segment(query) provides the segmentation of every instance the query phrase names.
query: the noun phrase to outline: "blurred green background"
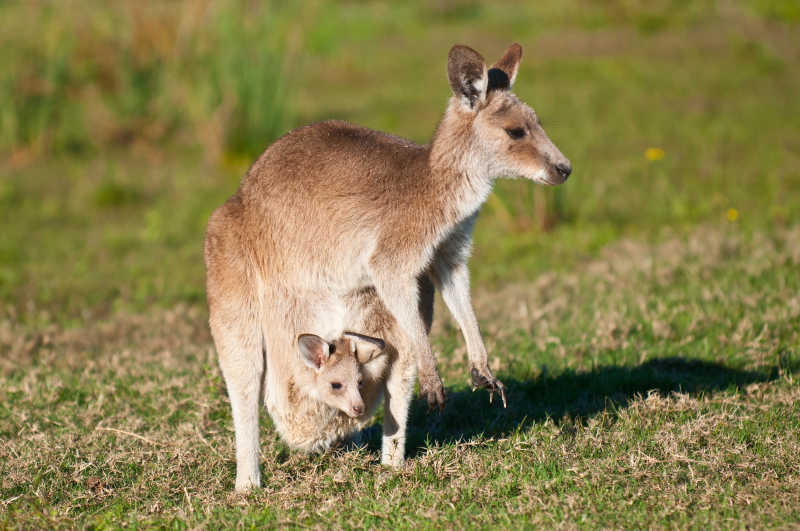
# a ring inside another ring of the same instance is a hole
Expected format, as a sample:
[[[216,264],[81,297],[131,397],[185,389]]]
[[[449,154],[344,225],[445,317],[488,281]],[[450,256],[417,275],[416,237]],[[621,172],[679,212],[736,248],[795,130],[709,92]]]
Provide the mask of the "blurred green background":
[[[512,41],[521,43],[525,54],[514,92],[535,108],[552,139],[573,162],[574,174],[565,186],[548,190],[523,181],[501,181],[480,217],[472,266],[477,289],[533,279],[543,271],[568,269],[611,242],[627,236],[650,241],[707,228],[770,233],[800,220],[800,3],[769,0],[627,0],[483,3],[460,0],[421,2],[259,2],[207,1],[139,2],[0,2],[0,312],[18,321],[75,324],[119,311],[143,312],[155,305],[204,304],[202,242],[207,216],[233,192],[251,161],[276,138],[299,124],[336,117],[427,143],[450,94],[444,69],[451,44],[467,43],[493,62]]]

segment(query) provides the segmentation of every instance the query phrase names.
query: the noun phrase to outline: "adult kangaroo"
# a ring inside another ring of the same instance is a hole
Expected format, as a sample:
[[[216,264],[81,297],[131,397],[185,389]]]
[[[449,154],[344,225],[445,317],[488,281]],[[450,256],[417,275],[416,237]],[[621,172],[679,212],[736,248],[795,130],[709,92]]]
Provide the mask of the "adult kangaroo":
[[[479,52],[458,44],[449,51],[447,73],[453,95],[429,145],[421,146],[402,138],[339,121],[322,122],[291,131],[271,145],[250,168],[235,194],[210,216],[205,244],[210,325],[231,401],[236,439],[237,491],[260,485],[258,462],[258,420],[260,396],[271,413],[285,410],[287,398],[274,384],[298,361],[296,336],[309,331],[332,340],[348,326],[345,297],[361,289],[372,288],[396,322],[400,356],[387,377],[382,463],[398,467],[404,462],[405,423],[417,371],[421,392],[431,405],[443,406],[444,392],[417,299],[427,271],[465,336],[473,384],[503,394],[503,386],[489,370],[486,351],[470,301],[467,263],[475,219],[498,177],[523,177],[549,186],[564,183],[571,171],[570,163],[548,138],[534,111],[511,92],[523,50],[514,43],[489,70]]]

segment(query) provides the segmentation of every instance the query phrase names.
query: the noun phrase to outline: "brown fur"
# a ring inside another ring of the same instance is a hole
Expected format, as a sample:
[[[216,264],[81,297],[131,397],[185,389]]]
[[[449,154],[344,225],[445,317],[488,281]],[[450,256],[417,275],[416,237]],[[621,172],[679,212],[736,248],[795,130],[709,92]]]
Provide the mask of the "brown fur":
[[[335,337],[350,325],[352,310],[344,303],[352,293],[371,288],[395,323],[397,359],[392,361],[386,381],[387,413],[384,425],[384,464],[402,464],[407,410],[418,366],[420,389],[432,405],[444,404],[443,387],[426,334],[429,324],[428,300],[420,296],[420,289],[436,283],[465,336],[474,382],[502,392],[502,384],[492,375],[469,297],[468,257],[472,230],[479,208],[489,195],[494,179],[503,176],[526,177],[544,184],[561,184],[569,173],[569,163],[547,137],[532,110],[504,88],[490,90],[486,64],[478,53],[465,46],[453,46],[448,59],[448,74],[453,96],[430,144],[423,147],[401,138],[339,121],[322,122],[289,132],[268,148],[249,170],[235,195],[210,216],[205,247],[210,324],[231,397],[237,440],[237,489],[258,484],[258,472],[253,465],[257,442],[257,412],[253,406],[253,394],[262,390],[271,416],[284,414],[287,407],[286,380],[292,376],[301,388],[306,368],[299,364],[292,344],[297,334],[311,331]],[[493,68],[501,70],[513,84],[522,50],[515,44]],[[509,127],[525,133],[512,139]]]

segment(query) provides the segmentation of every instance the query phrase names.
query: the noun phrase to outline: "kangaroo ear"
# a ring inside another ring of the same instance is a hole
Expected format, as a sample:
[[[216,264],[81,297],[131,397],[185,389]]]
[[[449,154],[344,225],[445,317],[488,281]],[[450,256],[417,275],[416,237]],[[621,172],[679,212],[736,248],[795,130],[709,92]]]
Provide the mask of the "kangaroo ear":
[[[385,342],[381,339],[350,332],[345,332],[344,336],[350,339],[351,344],[355,346],[355,354],[359,363],[364,364],[374,359],[383,353],[385,348]]]
[[[328,359],[330,355],[330,345],[320,337],[312,334],[301,334],[297,339],[302,361],[309,367],[318,371]]]
[[[488,76],[484,59],[480,54],[471,48],[463,45],[456,45],[451,48],[448,57],[448,77],[452,92],[466,108],[474,110],[478,104],[484,102],[486,97]]]
[[[513,86],[518,70],[522,55],[522,48],[518,43],[513,43],[504,54],[492,67],[488,72],[488,90],[508,90]]]

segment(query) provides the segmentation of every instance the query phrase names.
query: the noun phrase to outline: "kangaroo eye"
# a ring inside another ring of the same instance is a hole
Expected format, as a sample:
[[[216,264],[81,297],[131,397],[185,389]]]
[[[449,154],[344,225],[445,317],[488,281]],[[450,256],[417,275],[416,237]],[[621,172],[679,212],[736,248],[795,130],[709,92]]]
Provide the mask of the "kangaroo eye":
[[[525,130],[522,128],[510,128],[505,130],[509,137],[515,140],[523,138],[526,134]]]
[[[331,385],[332,389],[337,390],[342,388],[342,384],[338,382],[332,382]]]
[[[359,380],[358,385],[359,388],[362,388],[363,386],[363,380]]]
[[[329,353],[332,354],[336,351],[336,345],[332,343],[329,346]]]

